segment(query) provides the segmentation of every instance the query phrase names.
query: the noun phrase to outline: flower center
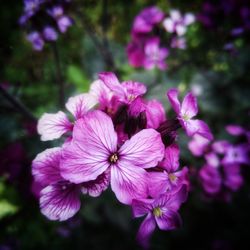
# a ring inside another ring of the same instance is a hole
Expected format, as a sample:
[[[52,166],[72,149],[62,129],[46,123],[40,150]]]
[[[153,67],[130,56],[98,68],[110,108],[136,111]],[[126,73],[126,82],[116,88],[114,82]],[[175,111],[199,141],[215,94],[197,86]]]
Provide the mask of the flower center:
[[[115,153],[111,155],[109,159],[110,162],[112,163],[116,163],[118,160],[118,155]]]
[[[162,215],[162,211],[161,211],[160,207],[157,207],[153,209],[153,212],[154,216],[159,217]]]
[[[184,120],[187,121],[190,119],[188,115],[186,114],[184,114],[183,117]]]
[[[169,180],[172,182],[176,181],[177,177],[173,174],[169,174]]]

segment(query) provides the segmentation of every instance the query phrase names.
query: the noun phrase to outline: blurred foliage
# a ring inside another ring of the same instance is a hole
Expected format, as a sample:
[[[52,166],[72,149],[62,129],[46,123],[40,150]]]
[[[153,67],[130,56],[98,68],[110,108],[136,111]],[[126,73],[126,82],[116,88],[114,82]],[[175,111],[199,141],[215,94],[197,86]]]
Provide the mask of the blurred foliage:
[[[171,109],[165,97],[165,93],[168,88],[175,86],[183,93],[191,89],[198,91],[200,115],[210,126],[216,138],[228,138],[223,128],[230,122],[249,126],[250,96],[250,77],[249,73],[250,63],[250,46],[243,38],[234,41],[237,48],[237,53],[230,53],[224,50],[225,37],[205,29],[198,22],[191,26],[187,34],[188,46],[187,50],[179,50],[168,58],[169,69],[165,72],[157,70],[147,71],[130,67],[126,57],[125,49],[130,37],[130,31],[133,19],[142,8],[156,3],[165,13],[171,8],[177,8],[185,12],[190,11],[195,13],[199,10],[203,1],[199,0],[186,1],[114,0],[74,0],[69,11],[75,22],[66,34],[61,36],[57,42],[63,78],[66,86],[66,97],[88,90],[90,83],[97,78],[98,71],[115,70],[121,79],[131,79],[144,82],[149,88],[148,98],[157,98],[163,102],[167,110]],[[27,155],[27,160],[22,163],[22,171],[18,179],[11,181],[5,176],[0,179],[0,249],[94,249],[125,250],[138,248],[135,238],[140,221],[133,221],[130,208],[119,204],[109,190],[98,199],[83,196],[82,210],[70,221],[61,223],[49,221],[41,215],[38,203],[31,191],[31,162],[35,155],[53,144],[39,141],[38,135],[29,131],[26,125],[30,121],[14,108],[8,101],[1,97],[0,102],[0,131],[1,137],[0,146],[1,150],[13,143],[20,140]],[[48,43],[42,52],[34,52],[25,38],[25,34],[17,24],[23,8],[21,0],[1,1],[0,16],[1,36],[0,43],[0,82],[5,84],[7,91],[13,96],[22,101],[37,118],[44,112],[55,112],[59,110],[55,63],[52,47]],[[194,183],[193,190],[188,201],[181,210],[183,225],[182,229],[172,232],[156,232],[153,237],[152,249],[237,249],[246,249],[243,244],[249,244],[250,208],[250,173],[246,168],[245,173],[246,183],[243,189],[235,195],[233,204],[209,203],[200,199],[201,195],[198,183]],[[197,169],[199,162],[192,157],[186,148],[187,140],[186,136],[180,136],[180,142],[183,147],[182,156],[182,164],[191,166]],[[95,41],[96,38],[103,46],[96,46]]]

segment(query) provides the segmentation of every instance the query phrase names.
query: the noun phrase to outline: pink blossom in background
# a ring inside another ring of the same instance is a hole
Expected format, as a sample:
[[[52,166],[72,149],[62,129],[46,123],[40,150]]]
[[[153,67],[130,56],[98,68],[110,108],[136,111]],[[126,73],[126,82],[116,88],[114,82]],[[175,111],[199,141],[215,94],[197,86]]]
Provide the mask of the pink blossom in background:
[[[133,33],[147,33],[152,31],[154,25],[160,23],[164,17],[164,13],[158,8],[155,6],[151,6],[153,7],[148,7],[142,10],[136,17],[134,21],[132,29]]]
[[[156,67],[162,70],[165,70],[167,67],[165,60],[169,53],[168,49],[166,48],[161,48],[160,45],[160,39],[157,37],[153,37],[147,41],[144,48],[145,56],[144,65],[145,69],[152,69]]]

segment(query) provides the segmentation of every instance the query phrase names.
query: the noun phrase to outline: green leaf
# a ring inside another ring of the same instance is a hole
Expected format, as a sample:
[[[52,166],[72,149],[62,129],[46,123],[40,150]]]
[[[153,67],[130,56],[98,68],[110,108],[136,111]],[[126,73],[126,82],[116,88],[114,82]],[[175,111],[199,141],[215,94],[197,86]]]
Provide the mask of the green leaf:
[[[0,220],[6,216],[15,214],[18,210],[18,207],[10,203],[8,202],[10,201],[4,200],[0,200]]]
[[[70,65],[67,69],[67,79],[69,82],[74,84],[77,88],[77,90],[85,92],[88,91],[89,87],[89,81],[88,79],[83,72],[78,66],[74,65]]]

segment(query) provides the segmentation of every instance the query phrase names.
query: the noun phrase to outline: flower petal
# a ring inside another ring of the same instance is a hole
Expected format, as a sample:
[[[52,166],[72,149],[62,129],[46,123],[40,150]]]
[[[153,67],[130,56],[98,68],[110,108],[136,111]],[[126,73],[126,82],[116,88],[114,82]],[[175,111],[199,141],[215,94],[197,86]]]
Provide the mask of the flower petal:
[[[68,219],[75,215],[75,214],[80,208],[80,201],[78,196],[79,194],[79,190],[76,186],[71,184],[67,184],[64,182],[60,183],[58,183],[48,186],[41,191],[40,196],[40,205],[41,211],[45,216],[51,220],[56,220],[63,221]]]
[[[207,148],[210,142],[209,140],[203,137],[198,134],[195,134],[190,142],[188,143],[188,147],[190,151],[191,151],[194,156],[202,156],[205,151]]]
[[[41,118],[39,119],[37,127],[38,132],[41,136],[41,140],[44,141],[52,140],[60,138],[63,134],[69,131],[71,131],[72,127],[72,125],[68,119],[66,115],[66,114],[61,111],[58,112],[54,114],[51,114],[47,113],[43,114]]]
[[[159,165],[165,169],[169,172],[173,172],[177,170],[179,166],[179,149],[177,145],[176,144],[172,144],[165,149],[165,154],[163,160]]]
[[[152,204],[153,200],[151,199],[144,199],[136,200],[138,199],[133,199],[132,202],[133,216],[137,218],[138,217],[140,217],[148,213],[152,210]]]
[[[125,81],[121,83],[122,87],[126,90],[127,93],[126,94],[128,99],[132,100],[139,96],[143,95],[145,94],[147,90],[146,86],[142,83],[133,81]]]
[[[176,228],[180,227],[181,223],[182,223],[181,220],[180,216],[177,212],[169,210],[167,210],[159,217],[155,217],[157,225],[158,225],[161,230],[172,230]]]
[[[32,163],[32,173],[34,177],[36,182],[38,182],[42,185],[46,186],[55,182],[62,180],[62,178],[60,174],[60,167],[59,165],[61,157],[61,148],[57,147],[49,149],[48,149],[42,152],[36,156]]]
[[[122,146],[119,151],[120,160],[128,162],[132,166],[138,166],[143,168],[147,168],[154,167],[158,164],[158,162],[162,160],[164,153],[164,146],[161,140],[160,134],[156,131],[152,129],[145,129],[134,135],[131,139],[125,142]]]
[[[207,124],[204,122],[200,120],[191,120],[187,121],[180,121],[185,129],[188,136],[193,136],[194,134],[198,134],[208,139],[209,140],[213,140],[213,136]]]
[[[108,88],[116,94],[114,95],[116,95],[122,99],[120,100],[124,100],[125,98],[125,93],[124,89],[117,78],[115,74],[111,72],[101,72],[103,73],[99,73],[99,79],[103,81]]]
[[[148,172],[148,189],[149,195],[154,198],[155,198],[164,193],[168,190],[169,185],[168,176],[166,172],[165,171],[163,172]]]
[[[82,183],[82,187],[81,189],[82,193],[87,194],[87,192],[90,196],[94,197],[98,197],[101,193],[107,189],[110,182],[110,170],[108,169],[102,174],[98,176],[96,180],[91,181]]]
[[[117,135],[114,129],[111,118],[101,111],[94,111],[88,113],[82,118],[77,121],[74,127],[72,142],[65,146],[62,153],[61,168],[61,173],[64,178],[74,183],[79,183],[94,180],[108,168],[110,164],[108,160],[111,154],[117,151]]]
[[[197,101],[195,96],[190,92],[184,97],[181,107],[181,112],[182,116],[187,116],[188,118],[189,119],[197,115],[198,111]]]
[[[132,165],[122,161],[119,161],[119,165],[120,166],[116,165],[111,166],[111,187],[117,198],[121,203],[127,204],[131,204],[131,203],[133,199],[137,199],[146,198],[147,194],[147,172],[143,169]]]
[[[147,127],[148,128],[152,128],[157,129],[160,125],[160,124],[166,120],[166,117],[164,108],[162,104],[157,100],[151,100],[150,102],[149,100],[146,106]]]
[[[72,97],[69,98],[66,104],[66,107],[70,113],[71,112],[74,115],[75,119],[79,119],[81,118],[91,109],[97,104],[97,100],[93,95],[87,94],[82,94]]]
[[[143,248],[148,248],[149,246],[149,241],[152,234],[156,227],[156,223],[152,215],[150,214],[149,213],[142,223],[137,234],[137,239],[141,246],[145,247]]]
[[[181,108],[180,101],[179,103],[178,97],[179,91],[175,88],[170,89],[167,93],[167,96],[170,103],[176,114],[179,115]]]

